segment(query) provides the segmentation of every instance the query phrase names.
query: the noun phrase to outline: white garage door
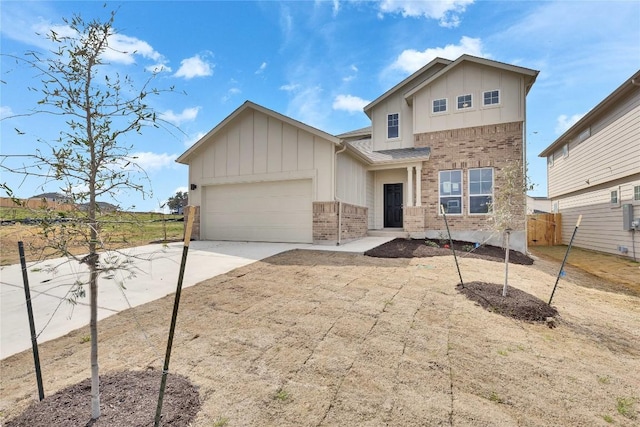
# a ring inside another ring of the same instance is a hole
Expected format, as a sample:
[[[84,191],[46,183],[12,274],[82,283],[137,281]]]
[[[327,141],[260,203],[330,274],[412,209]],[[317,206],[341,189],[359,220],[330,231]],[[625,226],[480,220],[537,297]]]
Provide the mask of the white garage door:
[[[205,191],[202,209],[202,223],[204,238],[208,240],[283,242],[293,242],[312,243],[312,192],[311,179],[240,184],[217,185],[205,187]]]

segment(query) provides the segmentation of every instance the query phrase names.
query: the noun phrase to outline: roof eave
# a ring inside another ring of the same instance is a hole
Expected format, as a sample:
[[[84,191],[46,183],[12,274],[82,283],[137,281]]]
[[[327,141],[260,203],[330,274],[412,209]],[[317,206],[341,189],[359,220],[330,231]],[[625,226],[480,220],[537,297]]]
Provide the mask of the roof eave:
[[[640,70],[639,70],[625,81],[615,90],[608,96],[588,112],[578,121],[539,154],[538,157],[547,157],[554,152],[561,146],[574,137],[583,126],[594,119],[611,105],[632,91],[634,87],[637,87],[640,82]]]
[[[341,139],[311,126],[272,110],[247,100],[199,140],[176,159],[176,163],[187,164],[189,159],[209,138],[217,133],[244,111],[249,108],[253,109],[262,113],[280,120],[293,126],[304,130],[312,134],[331,142],[336,146],[341,145]]]
[[[370,103],[364,107],[364,111],[370,119],[371,115],[370,113],[373,108],[374,107],[393,93],[406,84],[410,82],[425,71],[437,64],[442,64],[446,66],[452,63],[452,61],[441,57],[437,57],[431,61],[427,64],[415,72],[410,75],[387,91]]]

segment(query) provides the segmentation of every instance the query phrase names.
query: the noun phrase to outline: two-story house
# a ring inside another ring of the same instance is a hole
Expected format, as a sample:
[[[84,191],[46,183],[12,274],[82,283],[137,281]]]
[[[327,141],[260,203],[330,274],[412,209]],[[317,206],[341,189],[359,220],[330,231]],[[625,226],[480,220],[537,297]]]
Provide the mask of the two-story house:
[[[178,162],[189,165],[190,203],[198,208],[193,238],[217,240],[241,240],[322,243],[337,243],[365,236],[371,230],[399,230],[413,237],[438,237],[446,229],[439,207],[444,206],[454,238],[471,242],[501,243],[501,236],[490,228],[489,214],[493,197],[502,185],[501,167],[513,161],[525,166],[525,134],[526,96],[536,79],[538,71],[466,55],[454,61],[437,58],[367,105],[364,111],[371,120],[370,127],[334,136],[247,101],[178,158]],[[520,251],[526,250],[525,222],[526,201],[523,193],[522,200],[513,201],[518,221],[512,233],[512,246]]]
[[[633,220],[640,217],[640,69],[538,155],[547,159],[548,192],[553,211],[562,213],[562,239],[565,244],[569,242],[579,215],[583,218],[574,242],[576,246],[608,253],[634,257],[634,247],[640,253],[640,242],[636,235],[640,228],[632,226]]]

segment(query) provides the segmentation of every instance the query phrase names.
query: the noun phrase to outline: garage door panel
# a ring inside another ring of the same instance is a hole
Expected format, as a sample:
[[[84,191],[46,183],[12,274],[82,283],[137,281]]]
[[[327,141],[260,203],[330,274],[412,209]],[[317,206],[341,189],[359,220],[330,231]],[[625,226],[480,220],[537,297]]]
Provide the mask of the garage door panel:
[[[312,213],[311,180],[294,180],[290,181],[267,182],[225,185],[205,187],[204,201],[202,209],[204,238],[214,240],[266,241],[277,242],[312,242]]]

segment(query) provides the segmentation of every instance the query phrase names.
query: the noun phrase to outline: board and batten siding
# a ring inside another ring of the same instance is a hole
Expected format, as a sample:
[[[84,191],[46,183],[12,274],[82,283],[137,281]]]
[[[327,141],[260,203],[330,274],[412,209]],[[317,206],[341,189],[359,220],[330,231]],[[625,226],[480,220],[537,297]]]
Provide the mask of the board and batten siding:
[[[190,161],[189,182],[194,183],[199,187],[211,185],[303,179],[312,179],[312,201],[334,200],[333,170],[334,166],[334,143],[253,109],[247,109],[229,123],[219,132],[210,137],[212,140],[205,144]],[[190,204],[201,205],[201,190],[189,191]]]
[[[374,144],[373,151],[406,148],[414,147],[413,136],[413,117],[411,107],[406,104],[402,91],[390,96],[375,106],[372,111],[372,137]],[[387,118],[389,114],[394,114],[399,113],[399,138],[388,139],[387,134],[388,122]]]
[[[562,244],[568,244],[575,227],[579,215],[583,216],[582,221],[574,241],[574,246],[613,254],[620,255],[619,246],[625,247],[629,250],[626,255],[632,257],[633,240],[634,236],[637,256],[640,256],[640,233],[623,230],[623,221],[622,204],[633,204],[634,218],[640,218],[640,201],[634,201],[634,186],[640,186],[640,173],[630,177],[628,182],[614,182],[609,186],[604,186],[595,190],[558,198],[553,200],[562,215]],[[615,206],[610,205],[610,192],[613,188],[618,189],[620,196],[620,204]]]
[[[415,134],[504,123],[525,121],[525,98],[524,77],[518,73],[469,62],[461,64],[423,88],[413,95],[413,121]],[[483,92],[499,90],[499,103],[495,105],[483,106]],[[472,107],[464,110],[457,110],[457,96],[472,94]],[[434,99],[447,99],[447,112],[433,113],[432,107]]]
[[[553,165],[547,167],[548,177],[548,192],[550,198],[556,198],[562,195],[578,191],[640,173],[640,91],[636,91],[634,96],[627,98],[603,118],[591,124],[591,136],[581,142],[576,139],[569,143],[568,155],[565,157],[561,146],[554,154]]]
[[[336,193],[338,199],[343,202],[363,207],[367,207],[367,172],[366,168],[363,164],[348,153],[345,152],[337,155],[337,184]]]

